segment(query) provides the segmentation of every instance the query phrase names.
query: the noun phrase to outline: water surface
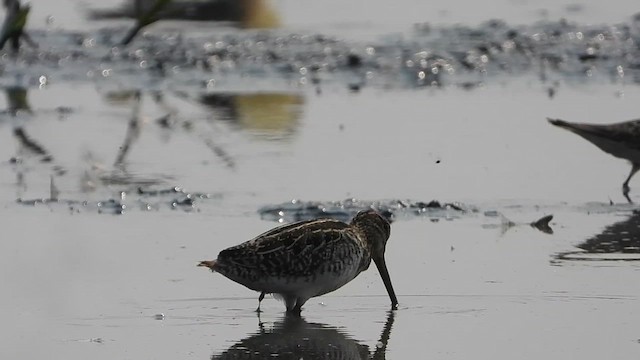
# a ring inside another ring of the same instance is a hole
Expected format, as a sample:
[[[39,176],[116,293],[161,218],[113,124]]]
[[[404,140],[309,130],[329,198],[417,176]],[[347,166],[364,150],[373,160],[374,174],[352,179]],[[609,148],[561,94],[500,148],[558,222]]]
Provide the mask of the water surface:
[[[403,66],[402,48],[409,47],[412,56],[436,46],[447,51],[458,22],[489,37],[486,25],[476,24],[493,17],[506,17],[505,34],[513,24],[524,24],[519,44],[532,39],[532,29],[551,29],[561,15],[575,20],[570,32],[609,27],[589,24],[632,24],[630,4],[588,4],[581,6],[505,2],[504,6],[473,12],[454,2],[441,11],[432,4],[405,2],[396,6],[398,19],[388,19],[388,4],[345,2],[342,13],[310,2],[273,2],[284,18],[282,28],[266,35],[221,24],[223,35],[210,35],[193,24],[163,25],[133,48],[108,57],[110,30],[78,20],[64,23],[64,12],[34,0],[33,24],[53,13],[62,29],[33,30],[40,40],[52,41],[39,50],[3,60],[0,130],[0,198],[5,238],[0,244],[0,279],[6,290],[0,300],[1,357],[118,358],[228,358],[232,356],[294,354],[299,358],[327,354],[336,358],[525,358],[629,358],[638,352],[638,277],[636,205],[626,203],[620,187],[630,167],[576,136],[547,124],[546,117],[605,124],[637,117],[638,89],[627,52],[634,49],[614,31],[599,45],[612,53],[583,65],[577,52],[592,45],[562,38],[551,51],[564,56],[562,66],[541,77],[538,52],[505,56],[481,69],[462,70],[438,83],[416,83]],[[311,203],[340,210],[341,204],[426,204],[432,200],[459,205],[461,210],[396,211],[386,261],[401,305],[393,314],[382,283],[373,267],[336,292],[308,301],[301,320],[284,317],[284,304],[270,297],[263,301],[260,318],[255,312],[258,294],[195,266],[201,260],[214,258],[218,252],[276,226],[279,217],[261,217],[260,209]],[[244,40],[229,53],[241,55],[234,62],[213,63],[211,68],[185,64],[183,54],[206,53],[207,35],[221,41]],[[257,57],[247,42],[260,38],[279,42],[290,57],[274,65]],[[140,62],[153,60],[153,47],[169,43],[181,51],[165,52],[168,72],[159,76]],[[330,63],[318,88],[305,68],[314,61]],[[414,29],[412,23],[441,19],[442,29],[428,35]],[[529,223],[550,214],[552,233],[541,232]],[[83,39],[96,39],[95,48],[68,42],[75,27]],[[328,42],[337,51],[322,58],[297,56],[322,53],[315,45]],[[194,36],[182,43],[174,42],[176,29]],[[475,48],[477,38],[459,42],[465,51]],[[632,200],[639,201],[636,178],[630,183]],[[462,63],[458,58],[444,56],[457,71]],[[386,59],[399,60],[386,67],[378,66]],[[624,60],[624,77],[615,71]],[[353,48],[362,62],[348,56]],[[79,56],[67,60],[71,48]]]

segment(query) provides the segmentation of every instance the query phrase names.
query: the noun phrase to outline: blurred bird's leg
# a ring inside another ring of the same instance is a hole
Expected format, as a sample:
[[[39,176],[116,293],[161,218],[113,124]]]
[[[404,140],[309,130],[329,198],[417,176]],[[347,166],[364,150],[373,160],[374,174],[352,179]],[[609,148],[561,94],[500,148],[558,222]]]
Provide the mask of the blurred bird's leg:
[[[21,33],[21,38],[30,46],[35,49],[39,48],[38,47],[38,44],[32,39],[28,33],[24,32]]]
[[[623,184],[622,187],[623,194],[630,204],[633,203],[632,201],[628,195],[630,191],[629,185],[628,184],[630,180],[637,171],[640,170],[640,164],[632,163],[632,168],[629,175]]]

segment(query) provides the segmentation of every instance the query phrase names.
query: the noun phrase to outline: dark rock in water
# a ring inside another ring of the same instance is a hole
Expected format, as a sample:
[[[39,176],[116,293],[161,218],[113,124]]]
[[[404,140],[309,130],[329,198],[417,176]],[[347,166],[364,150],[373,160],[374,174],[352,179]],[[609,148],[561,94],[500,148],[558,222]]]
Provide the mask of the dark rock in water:
[[[429,203],[425,203],[420,201],[416,203],[415,202],[415,207],[426,209],[429,208],[442,208],[442,206],[439,202],[435,200],[431,200]]]
[[[185,207],[189,208],[193,208],[195,205],[195,201],[192,199],[190,194],[187,194],[184,198],[178,199],[173,200],[171,203],[172,208]]]
[[[595,54],[588,53],[586,54],[582,54],[578,55],[578,59],[582,62],[586,62],[598,60],[600,57],[599,55]]]
[[[553,219],[553,215],[547,215],[534,222],[533,221],[530,225],[535,228],[545,233],[549,234],[553,234],[553,230],[550,226],[549,224],[552,219]]]
[[[350,68],[357,68],[362,66],[363,64],[362,58],[358,55],[356,54],[349,54],[347,57],[347,61],[346,66]]]
[[[360,91],[361,89],[361,84],[358,84],[352,83],[348,85],[349,90],[354,93],[356,93]]]
[[[102,201],[97,203],[98,213],[108,213],[118,215],[124,214],[126,207],[126,205],[117,200],[111,199],[106,201]]]
[[[407,207],[410,208],[417,209],[417,211],[422,212],[435,209],[438,210],[443,210],[450,209],[462,212],[465,212],[466,210],[461,204],[451,203],[441,203],[436,200],[432,200],[427,203],[419,201],[414,203],[409,203]]]

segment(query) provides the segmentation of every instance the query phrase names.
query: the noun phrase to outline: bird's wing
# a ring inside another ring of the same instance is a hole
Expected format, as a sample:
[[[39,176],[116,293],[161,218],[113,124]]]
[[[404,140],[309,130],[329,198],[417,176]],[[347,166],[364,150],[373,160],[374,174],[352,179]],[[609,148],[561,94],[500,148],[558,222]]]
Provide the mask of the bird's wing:
[[[258,242],[271,236],[281,236],[286,233],[295,233],[305,230],[303,229],[311,230],[334,229],[341,229],[349,226],[349,225],[341,221],[330,219],[316,219],[314,220],[308,220],[280,226],[263,233],[248,242],[252,242],[253,241]]]
[[[235,266],[239,266],[256,270],[266,275],[284,275],[301,276],[309,273],[314,269],[333,257],[335,251],[342,251],[346,247],[352,247],[353,243],[350,236],[349,225],[335,220],[313,220],[284,226],[274,229],[240,245],[224,250],[218,256],[219,261],[231,263]]]
[[[593,136],[615,141],[620,142],[625,142],[629,146],[635,148],[640,148],[640,120],[634,120],[617,123],[604,125],[591,124],[575,123],[562,122],[561,124],[555,123],[554,124],[565,128],[582,136]]]

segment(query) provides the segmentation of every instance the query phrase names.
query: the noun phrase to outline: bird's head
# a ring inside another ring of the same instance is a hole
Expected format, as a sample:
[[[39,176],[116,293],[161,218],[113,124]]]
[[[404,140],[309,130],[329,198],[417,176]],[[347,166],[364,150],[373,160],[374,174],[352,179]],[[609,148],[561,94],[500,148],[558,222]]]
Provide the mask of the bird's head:
[[[374,210],[370,209],[361,211],[351,220],[351,225],[357,228],[363,233],[370,250],[371,256],[379,271],[392,303],[392,308],[396,310],[398,303],[390,278],[386,265],[385,257],[384,256],[387,242],[390,236],[390,226],[389,222]]]
[[[367,243],[370,247],[372,254],[384,254],[387,242],[390,236],[390,226],[389,222],[373,209],[369,209],[357,213],[351,222],[352,225],[358,228],[365,234]]]

